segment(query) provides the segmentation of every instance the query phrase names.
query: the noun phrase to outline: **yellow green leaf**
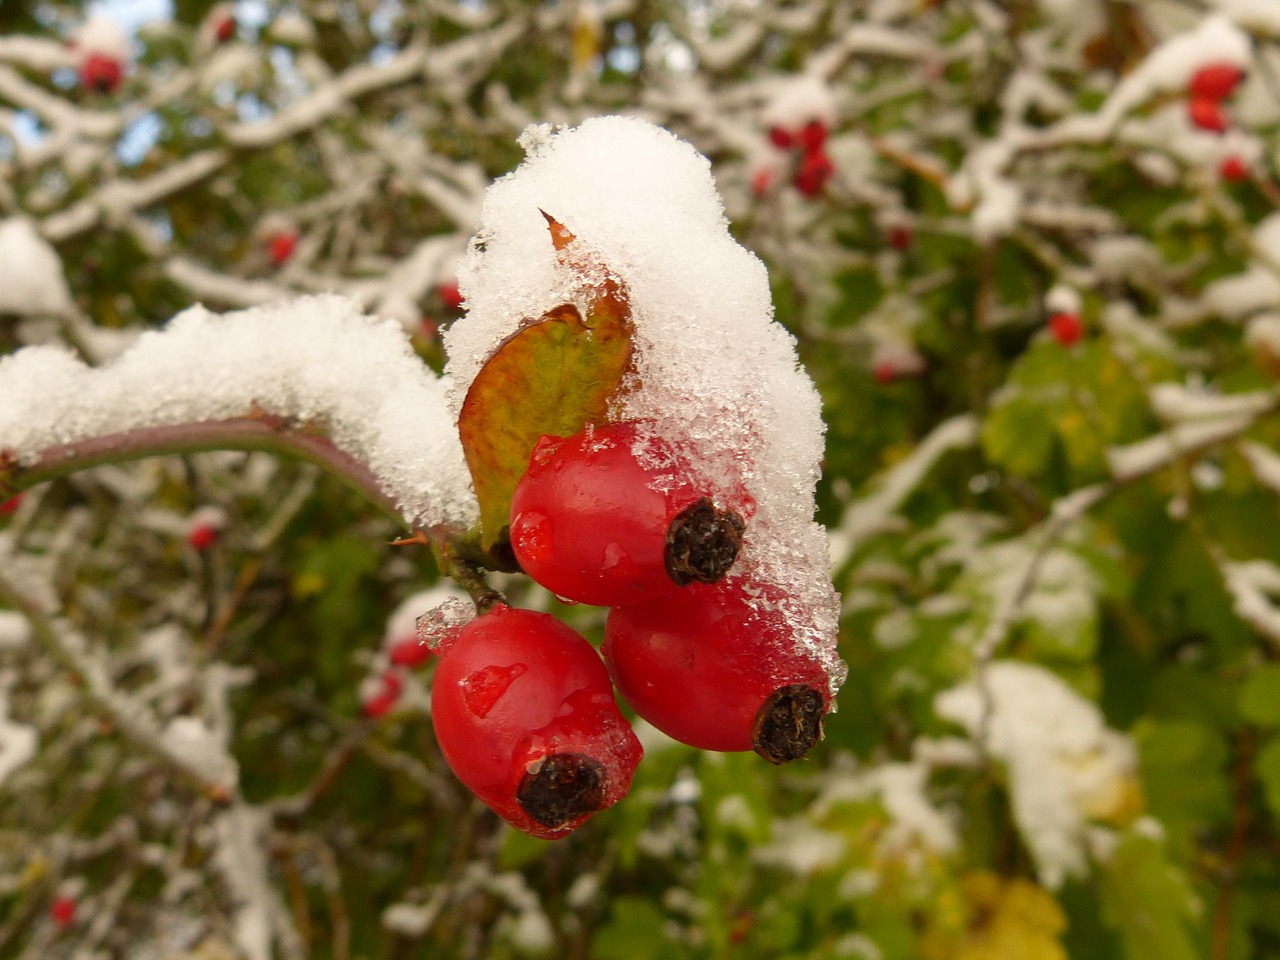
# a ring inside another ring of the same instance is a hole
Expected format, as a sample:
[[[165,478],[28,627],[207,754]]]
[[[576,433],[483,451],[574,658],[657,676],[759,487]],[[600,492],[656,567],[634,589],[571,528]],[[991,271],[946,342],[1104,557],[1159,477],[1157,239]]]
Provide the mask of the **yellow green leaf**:
[[[546,213],[553,244],[566,264],[589,281],[586,316],[573,304],[561,304],[521,328],[496,349],[470,386],[459,419],[460,436],[480,504],[482,544],[486,550],[505,539],[512,495],[538,440],[544,435],[567,436],[582,430],[587,423],[603,423],[631,361],[631,321],[626,292],[620,280],[578,250],[575,236]]]
[[[1059,938],[1066,928],[1066,917],[1061,907],[1052,895],[1034,883],[1021,878],[1004,878],[988,871],[977,871],[963,876],[962,888],[969,914],[968,927],[962,931],[945,933],[941,930],[932,931],[924,945],[925,957],[948,957],[952,960],[1068,960]]]

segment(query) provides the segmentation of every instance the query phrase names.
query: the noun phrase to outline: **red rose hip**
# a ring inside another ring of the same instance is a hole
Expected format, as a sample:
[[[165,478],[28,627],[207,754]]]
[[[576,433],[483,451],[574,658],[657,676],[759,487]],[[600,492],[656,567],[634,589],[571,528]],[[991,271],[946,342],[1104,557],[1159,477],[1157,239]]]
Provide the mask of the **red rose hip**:
[[[1231,182],[1238,182],[1248,179],[1250,172],[1249,166],[1240,156],[1233,154],[1224,158],[1219,165],[1219,176],[1224,180]]]
[[[271,235],[267,242],[267,253],[272,265],[278,267],[283,266],[293,255],[298,239],[297,234],[291,231],[283,231]]]
[[[739,580],[712,585],[697,584],[666,598],[615,609],[609,614],[602,650],[611,675],[622,697],[646,720],[675,739],[697,748],[720,751],[754,750],[775,765],[802,757],[821,737],[822,720],[830,705],[829,681],[820,663],[798,644],[795,628],[787,621],[772,591],[756,589]]]
[[[745,525],[739,511],[717,507],[694,476],[689,464],[661,439],[642,440],[634,422],[596,427],[567,438],[544,436],[533,452],[527,472],[517,486],[512,499],[510,533],[512,548],[525,573],[560,597],[588,604],[618,606],[665,594],[692,582],[713,582],[723,577],[736,559]]]
[[[834,172],[834,166],[825,151],[820,150],[806,154],[794,176],[793,184],[804,197],[813,198],[818,196]]]
[[[83,60],[79,69],[81,84],[86,88],[102,94],[109,94],[118,89],[123,79],[123,66],[119,61],[100,53],[90,53]]]
[[[1193,125],[1201,129],[1215,133],[1222,133],[1226,131],[1229,125],[1226,113],[1223,109],[1219,101],[1207,98],[1192,98],[1187,103],[1188,117]]]
[[[442,301],[452,310],[461,310],[465,300],[460,291],[457,279],[451,279],[440,283],[436,290]]]
[[[1083,325],[1079,315],[1072,312],[1060,312],[1052,315],[1048,320],[1048,328],[1054,339],[1062,346],[1069,347],[1079,342],[1083,334]]]
[[[826,143],[829,133],[828,125],[820,120],[814,119],[806,123],[797,134],[796,141],[805,153],[810,154],[820,151]]]
[[[618,708],[606,670],[597,653],[585,639],[550,615],[500,605],[443,639],[433,683],[432,716],[438,743],[454,774],[486,804],[514,827],[541,839],[562,838],[595,813],[615,803],[626,794],[643,751],[636,736]]]
[[[65,928],[72,926],[75,922],[77,907],[77,903],[74,897],[68,896],[59,896],[54,898],[50,906],[50,917],[58,927]]]
[[[1244,77],[1244,72],[1238,67],[1230,63],[1219,62],[1209,64],[1198,69],[1189,80],[1187,91],[1189,97],[1219,101],[1231,96],[1235,89]]]

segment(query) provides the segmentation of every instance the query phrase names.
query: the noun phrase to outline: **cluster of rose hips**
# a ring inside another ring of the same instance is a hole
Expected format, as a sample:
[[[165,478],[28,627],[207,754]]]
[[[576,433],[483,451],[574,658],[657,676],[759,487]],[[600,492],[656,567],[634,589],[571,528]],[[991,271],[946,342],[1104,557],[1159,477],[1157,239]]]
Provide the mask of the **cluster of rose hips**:
[[[1233,94],[1245,76],[1243,70],[1232,64],[1224,62],[1214,62],[1199,68],[1189,80],[1187,90],[1187,115],[1194,126],[1218,134],[1226,133],[1230,125],[1228,116],[1223,105]],[[1224,181],[1237,182],[1247,179],[1251,173],[1249,164],[1238,154],[1232,153],[1222,159],[1218,168],[1218,174]]]
[[[795,162],[792,183],[800,194],[810,198],[818,196],[834,172],[834,166],[824,147],[830,132],[826,123],[815,117],[794,130],[778,125],[771,127],[768,134],[771,144],[778,149],[790,152]]]
[[[782,590],[744,575],[729,577],[755,505],[745,493],[723,506],[712,500],[686,458],[639,423],[589,426],[571,437],[542,437],[511,500],[510,545],[525,573],[566,601],[611,607],[601,650],[551,615],[497,604],[466,624],[432,639],[438,662],[432,684],[432,720],[442,753],[459,780],[512,825],[539,838],[559,838],[624,796],[644,751],[615,699],[614,687],[637,713],[671,737],[697,748],[721,751],[754,750],[775,764],[797,759],[818,741],[831,696],[823,666],[802,651],[786,618]],[[411,667],[426,658],[422,648],[400,642],[391,651],[391,663]],[[375,705],[377,714],[388,710],[399,690],[386,687]]]
[[[1200,67],[1189,80],[1187,90],[1187,108],[1189,120],[1197,127],[1215,133],[1223,133],[1228,129],[1229,123],[1223,104],[1234,92],[1244,77],[1243,71],[1232,63],[1216,62]]]

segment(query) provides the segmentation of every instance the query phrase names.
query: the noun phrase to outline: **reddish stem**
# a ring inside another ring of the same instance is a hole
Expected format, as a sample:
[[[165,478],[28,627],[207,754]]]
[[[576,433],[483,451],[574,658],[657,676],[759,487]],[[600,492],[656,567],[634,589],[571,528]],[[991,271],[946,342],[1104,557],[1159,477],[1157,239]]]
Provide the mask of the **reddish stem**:
[[[221,450],[252,450],[290,454],[319,465],[348,484],[397,520],[404,521],[395,503],[366,464],[335,446],[328,438],[310,431],[303,423],[298,425],[272,417],[260,415],[174,425],[147,427],[53,446],[43,450],[35,461],[20,465],[0,450],[0,498],[7,497],[35,485],[105,463],[123,462],[154,456]]]

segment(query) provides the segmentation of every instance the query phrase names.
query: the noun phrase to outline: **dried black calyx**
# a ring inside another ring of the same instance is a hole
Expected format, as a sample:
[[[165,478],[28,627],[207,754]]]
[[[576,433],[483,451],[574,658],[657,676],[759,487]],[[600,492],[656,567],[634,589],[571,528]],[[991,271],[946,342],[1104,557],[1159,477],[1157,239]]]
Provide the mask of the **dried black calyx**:
[[[544,758],[536,771],[525,773],[517,792],[517,799],[522,809],[533,819],[544,826],[557,827],[603,809],[605,792],[605,773],[603,764],[593,758],[580,754],[567,753],[550,755]]]
[[[741,548],[745,524],[740,515],[732,510],[721,510],[708,498],[704,497],[687,507],[673,518],[668,528],[664,556],[665,569],[673,582],[680,586],[695,582],[710,584],[719,581],[733,565]]]
[[[754,751],[773,764],[780,764],[801,758],[822,738],[822,724],[826,709],[825,701],[820,691],[806,684],[792,684],[779,689],[764,703],[757,714],[752,733]]]

